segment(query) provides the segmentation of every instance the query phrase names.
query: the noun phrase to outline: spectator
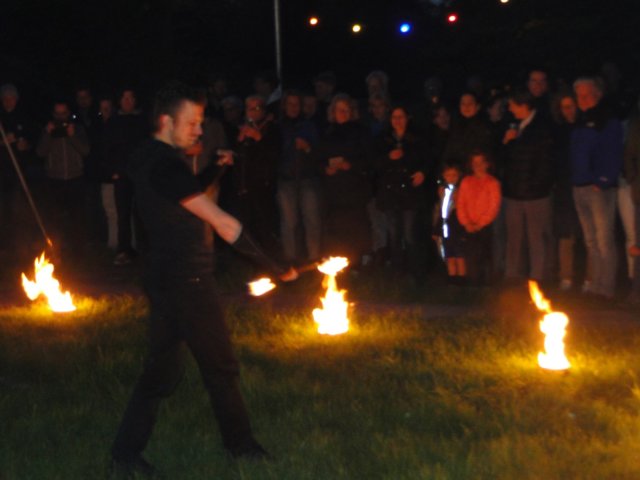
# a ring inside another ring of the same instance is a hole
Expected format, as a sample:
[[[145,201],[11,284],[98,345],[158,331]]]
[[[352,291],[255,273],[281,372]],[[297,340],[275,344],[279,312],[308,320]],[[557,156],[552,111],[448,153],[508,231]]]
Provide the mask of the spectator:
[[[476,286],[488,282],[492,279],[491,269],[492,265],[491,255],[492,235],[490,226],[498,214],[501,201],[500,182],[488,172],[491,165],[486,153],[481,151],[475,151],[470,154],[469,166],[473,174],[463,178],[458,192],[456,213],[459,222],[465,230],[464,255],[468,280]]]
[[[602,101],[603,87],[601,80],[593,77],[581,77],[574,82],[577,104],[580,111],[570,142],[573,194],[576,208],[581,225],[586,247],[593,273],[593,283],[589,292],[609,299],[614,296],[617,265],[616,247],[614,234],[616,190],[618,178],[621,172],[623,152],[623,131],[621,123],[609,111]]]
[[[272,255],[279,250],[276,232],[278,223],[277,216],[277,208],[275,199],[277,162],[280,155],[281,135],[272,115],[267,113],[264,97],[252,95],[245,100],[245,122],[240,128],[237,140],[238,144],[238,154],[233,170],[234,192],[233,207],[240,221],[253,233],[260,244]]]
[[[372,137],[376,137],[378,135],[388,126],[390,105],[387,97],[379,93],[371,95],[368,100],[368,115],[366,118],[366,122],[369,128],[370,133]]]
[[[441,176],[444,184],[439,188],[439,201],[434,212],[434,229],[433,240],[439,243],[441,254],[446,263],[447,272],[449,283],[456,285],[462,285],[466,279],[467,274],[464,253],[465,232],[458,219],[456,209],[460,181],[462,177],[462,171],[456,163],[443,165]]]
[[[487,152],[492,152],[492,140],[491,131],[488,125],[481,115],[481,105],[475,94],[467,91],[460,96],[459,105],[459,116],[453,121],[447,143],[443,153],[442,161],[449,163],[452,162],[458,162],[461,166],[465,164],[471,152],[475,150],[481,150]]]
[[[545,117],[545,119],[550,120],[550,104],[549,81],[547,72],[541,68],[531,69],[528,75],[527,84],[527,89],[533,98],[533,107],[538,112],[537,115]]]
[[[364,254],[371,250],[371,235],[367,212],[367,204],[372,195],[370,178],[371,168],[371,151],[370,138],[364,128],[353,120],[352,98],[344,94],[337,94],[332,101],[329,110],[330,127],[321,138],[317,150],[317,157],[324,171],[324,179],[326,188],[327,208],[325,223],[325,241],[324,246],[326,254],[347,256],[352,265],[359,265]]]
[[[580,233],[580,226],[572,194],[570,157],[569,153],[571,134],[577,118],[577,105],[573,91],[566,91],[558,94],[555,98],[553,104],[553,111],[556,122],[555,133],[555,157],[554,168],[555,186],[553,194],[553,225],[558,244],[558,276],[560,280],[560,290],[567,290],[573,287],[574,271],[575,243]],[[588,289],[591,281],[591,275],[587,267],[584,282],[584,288]]]
[[[278,110],[282,93],[282,90],[275,72],[271,71],[264,71],[257,74],[254,78],[254,90],[255,94],[264,98],[267,112],[275,116],[278,114]]]
[[[329,123],[328,118],[328,109],[334,95],[337,82],[336,75],[330,71],[325,71],[314,77],[313,84],[315,95],[317,99],[317,109],[319,113],[318,119],[319,121],[318,127],[320,134],[324,133],[327,128]]]
[[[374,95],[382,95],[383,97],[390,98],[389,92],[388,85],[389,82],[388,75],[384,72],[380,70],[374,70],[368,74],[365,80],[366,85],[369,98]]]
[[[133,247],[133,233],[132,224],[134,220],[133,211],[133,191],[131,182],[126,174],[126,170],[131,154],[136,148],[149,135],[149,126],[146,118],[138,108],[136,92],[130,88],[126,88],[121,91],[118,101],[119,109],[106,125],[105,132],[105,144],[108,173],[114,185],[114,190],[118,219],[118,242],[114,264],[118,266],[130,264],[133,260],[137,253]],[[137,237],[141,236],[141,229],[136,229]]]
[[[317,143],[319,135],[314,123],[302,115],[302,95],[290,90],[284,94],[282,102],[282,118],[281,123],[282,147],[278,169],[277,199],[280,213],[280,229],[284,258],[288,263],[317,261],[321,255],[322,224],[321,220],[322,192],[320,170],[313,154],[313,149]],[[302,227],[305,249],[303,253],[298,240],[300,219]]]
[[[525,269],[525,277],[539,281],[547,279],[552,230],[551,190],[553,185],[552,166],[552,155],[553,139],[549,124],[535,109],[535,100],[527,90],[517,90],[509,95],[509,108],[518,123],[506,132],[503,141],[505,146],[503,187],[507,236],[506,251],[505,278],[513,280],[523,276],[521,262],[523,255],[522,249],[525,244],[528,251],[528,265]]]
[[[53,230],[52,239],[55,246],[61,249],[60,253],[65,255],[78,254],[85,248],[86,221],[84,214],[85,184],[83,176],[84,160],[90,149],[88,137],[82,125],[73,123],[68,102],[60,100],[54,103],[51,120],[47,124],[37,145],[37,154],[45,159],[45,165],[47,202],[52,220]]]
[[[377,172],[376,205],[385,215],[389,231],[391,251],[391,265],[397,272],[409,268],[415,275],[422,266],[419,260],[419,253],[416,249],[416,214],[424,198],[422,188],[427,168],[426,149],[422,140],[412,129],[409,115],[405,107],[396,107],[391,110],[390,127],[386,129],[376,143],[376,168]]]

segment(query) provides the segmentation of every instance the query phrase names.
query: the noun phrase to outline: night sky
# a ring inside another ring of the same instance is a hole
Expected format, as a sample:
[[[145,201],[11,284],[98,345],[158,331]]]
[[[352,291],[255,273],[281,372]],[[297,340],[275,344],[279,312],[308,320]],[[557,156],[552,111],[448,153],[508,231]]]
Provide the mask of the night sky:
[[[462,81],[472,73],[481,73],[491,82],[518,81],[531,66],[542,66],[565,78],[596,71],[605,60],[618,63],[629,82],[637,80],[640,67],[640,39],[637,0],[511,0],[505,6],[497,0],[281,0],[284,86],[310,87],[308,79],[323,69],[333,69],[338,75],[341,89],[362,95],[364,75],[376,67],[390,73],[393,93],[416,91],[426,76],[437,74],[453,81]],[[202,84],[211,72],[227,72],[241,94],[248,92],[253,72],[275,67],[273,0],[65,0],[23,0],[4,5],[0,19],[0,82],[12,81],[35,98],[47,98],[85,82],[99,90],[131,84],[148,90],[167,78],[178,78]],[[414,23],[413,33],[405,38],[397,33],[398,22],[406,17]],[[320,26],[311,30],[305,21],[312,12],[320,18]],[[348,28],[357,19],[365,28],[357,37]],[[454,26],[445,21],[448,12],[458,12],[460,19]]]

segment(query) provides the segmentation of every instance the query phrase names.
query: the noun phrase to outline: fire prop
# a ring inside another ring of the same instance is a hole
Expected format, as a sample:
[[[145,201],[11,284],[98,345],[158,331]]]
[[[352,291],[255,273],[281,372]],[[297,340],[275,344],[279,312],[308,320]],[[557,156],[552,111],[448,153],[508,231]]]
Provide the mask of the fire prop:
[[[265,277],[257,280],[253,281],[248,284],[250,293],[253,296],[260,296],[276,288],[276,285],[269,278]]]
[[[345,333],[349,327],[349,322],[347,312],[349,304],[344,300],[345,290],[337,290],[336,275],[348,265],[348,260],[343,257],[332,257],[317,267],[319,271],[325,274],[325,283],[327,287],[325,297],[320,299],[324,308],[317,308],[313,310],[313,316],[315,321],[318,325],[318,333],[323,334],[335,335]]]
[[[50,309],[55,312],[68,312],[76,310],[69,292],[61,293],[59,281],[53,277],[54,266],[48,260],[43,252],[41,256],[35,259],[34,264],[35,277],[33,281],[29,279],[22,272],[22,284],[26,294],[31,301],[36,300],[41,294],[47,298]]]
[[[530,295],[537,308],[546,314],[540,324],[540,330],[546,335],[544,343],[545,352],[539,352],[538,357],[538,363],[540,367],[551,370],[565,370],[570,368],[570,364],[564,353],[564,338],[569,320],[566,314],[552,311],[550,302],[543,295],[535,281],[529,281],[529,289]]]

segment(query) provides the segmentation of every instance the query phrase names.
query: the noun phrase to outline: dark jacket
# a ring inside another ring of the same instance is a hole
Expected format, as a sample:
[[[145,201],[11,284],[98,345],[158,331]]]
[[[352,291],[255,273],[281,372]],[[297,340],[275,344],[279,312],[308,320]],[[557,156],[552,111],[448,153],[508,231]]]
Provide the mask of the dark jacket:
[[[143,140],[147,139],[150,133],[149,123],[146,116],[141,113],[137,113],[125,114],[119,113],[108,120],[105,127],[104,142],[107,167],[107,175],[110,176],[117,174],[122,177],[125,177],[128,162],[131,155],[136,148],[140,145]]]
[[[351,207],[365,204],[371,198],[372,192],[371,178],[372,168],[371,138],[365,128],[356,122],[349,122],[342,124],[331,124],[321,139],[316,150],[316,157],[323,170],[329,165],[329,159],[333,157],[344,157],[351,165],[350,170],[341,170],[333,175],[324,175],[328,206],[333,207]]]
[[[465,167],[469,159],[470,154],[475,150],[481,150],[491,154],[493,149],[493,141],[492,133],[487,122],[478,115],[471,118],[458,117],[452,124],[448,139],[443,154],[442,163],[449,162],[454,162],[463,167]]]
[[[278,175],[281,180],[295,180],[313,178],[318,178],[320,174],[320,170],[315,157],[311,151],[307,152],[302,151],[296,148],[296,139],[300,138],[306,141],[312,149],[317,144],[319,137],[316,126],[313,121],[302,118],[293,119],[284,117],[282,120],[280,126],[282,138],[282,150],[278,167]]]
[[[79,123],[73,126],[75,131],[73,136],[55,136],[45,130],[42,135],[37,147],[37,154],[45,159],[45,170],[47,177],[59,180],[68,180],[78,178],[83,175],[84,163],[84,158],[88,155],[90,148],[89,141],[84,128]]]
[[[571,136],[570,152],[572,172],[571,181],[574,186],[595,185],[602,189],[616,187],[623,163],[623,130],[621,122],[612,115],[604,104],[600,103],[593,108],[580,114]]]
[[[398,209],[407,210],[417,208],[424,197],[422,185],[418,187],[413,187],[411,176],[417,172],[422,172],[426,177],[427,169],[427,150],[423,141],[411,131],[407,132],[402,139],[398,139],[388,130],[376,139],[375,146],[376,174],[376,201],[379,209]],[[405,154],[398,160],[391,160],[388,155],[393,149],[401,148]]]
[[[518,200],[535,200],[550,196],[553,185],[553,136],[549,125],[545,119],[536,113],[531,122],[525,127],[517,138],[509,142],[505,147],[504,164],[503,197]]]
[[[274,189],[276,181],[277,162],[280,155],[281,141],[281,136],[279,128],[273,121],[267,120],[260,129],[262,136],[260,142],[250,138],[245,138],[237,147],[238,156],[235,160],[233,170],[234,188],[237,194],[243,194],[250,192],[267,189]]]

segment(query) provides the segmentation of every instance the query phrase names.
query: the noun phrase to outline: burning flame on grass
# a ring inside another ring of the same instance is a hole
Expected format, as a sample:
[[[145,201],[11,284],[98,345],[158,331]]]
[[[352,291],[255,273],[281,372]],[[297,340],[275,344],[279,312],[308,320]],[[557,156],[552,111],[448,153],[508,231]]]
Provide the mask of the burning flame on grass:
[[[248,284],[251,295],[256,296],[260,296],[274,289],[276,286],[271,280],[270,278],[265,277],[257,280],[253,281]]]
[[[349,322],[347,312],[349,304],[344,300],[345,290],[337,290],[336,275],[348,265],[348,259],[343,257],[332,257],[317,267],[319,271],[325,274],[325,283],[327,287],[325,297],[321,299],[323,307],[314,309],[313,314],[314,319],[318,326],[318,333],[323,334],[335,335],[348,332]]]
[[[53,277],[54,267],[48,260],[43,252],[41,256],[36,258],[34,262],[34,268],[35,276],[33,281],[29,279],[22,272],[22,284],[26,294],[31,301],[35,300],[41,295],[45,296],[52,311],[57,312],[68,312],[76,310],[69,292],[61,292],[58,280]]]
[[[540,330],[546,335],[544,343],[545,352],[539,352],[538,357],[538,363],[540,367],[552,370],[564,370],[570,368],[570,364],[564,353],[564,338],[569,320],[566,314],[552,311],[550,301],[544,297],[535,281],[529,281],[529,289],[530,295],[537,308],[545,314],[543,319],[540,323]]]

